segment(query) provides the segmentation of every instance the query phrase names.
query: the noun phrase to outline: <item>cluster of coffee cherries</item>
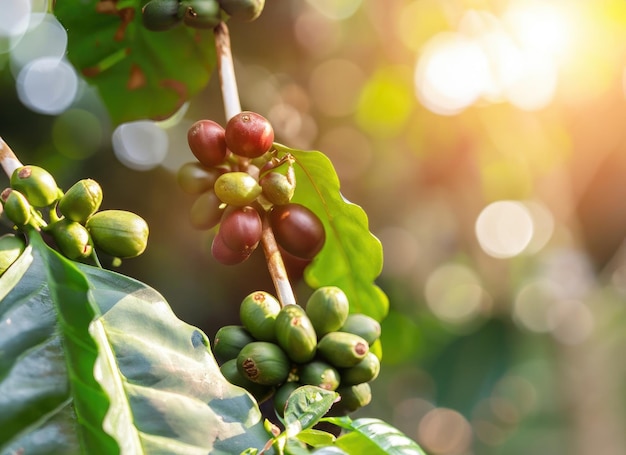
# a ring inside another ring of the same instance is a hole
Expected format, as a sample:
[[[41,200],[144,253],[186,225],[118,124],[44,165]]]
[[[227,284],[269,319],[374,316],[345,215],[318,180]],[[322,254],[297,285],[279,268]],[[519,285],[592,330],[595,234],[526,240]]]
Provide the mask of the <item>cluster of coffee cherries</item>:
[[[57,249],[65,256],[73,260],[80,260],[91,256],[95,249],[118,259],[136,257],[146,249],[149,230],[146,221],[134,213],[122,210],[99,210],[103,197],[101,186],[93,179],[81,179],[64,193],[58,186],[53,176],[46,170],[38,166],[27,165],[16,168],[10,178],[10,186],[0,193],[4,216],[19,230],[29,226],[37,230],[50,234]],[[6,234],[3,238],[8,250],[15,252],[10,246],[21,242],[23,250],[23,240],[15,234]],[[0,250],[5,251],[2,247],[0,242]]]
[[[151,0],[142,7],[142,21],[145,27],[152,31],[163,31],[171,29],[182,24],[193,28],[204,29],[211,29],[215,27],[226,17],[231,17],[239,21],[249,22],[258,18],[263,11],[265,0]]]
[[[240,306],[240,325],[227,325],[217,331],[213,345],[213,351],[224,377],[232,383],[248,390],[260,403],[272,399],[277,414],[282,417],[288,396],[301,385],[311,385],[338,392],[341,399],[334,404],[330,412],[334,415],[345,415],[367,405],[371,399],[371,389],[369,383],[378,376],[380,368],[380,323],[365,314],[349,313],[349,303],[345,293],[337,286],[324,286],[315,290],[307,300],[305,308],[293,303],[282,307],[275,297],[264,291],[256,291],[245,297]]]
[[[199,120],[188,129],[188,144],[197,161],[184,164],[178,171],[178,182],[183,191],[196,196],[190,210],[190,221],[192,226],[200,230],[209,230],[219,226],[212,241],[211,252],[216,260],[225,265],[234,265],[245,261],[258,246],[262,236],[264,216],[284,257],[306,262],[311,260],[321,249],[325,241],[325,230],[321,221],[309,208],[291,201],[295,191],[296,181],[292,156],[276,157],[273,153],[274,130],[268,120],[257,113],[245,111],[232,117],[224,127],[211,120]]]

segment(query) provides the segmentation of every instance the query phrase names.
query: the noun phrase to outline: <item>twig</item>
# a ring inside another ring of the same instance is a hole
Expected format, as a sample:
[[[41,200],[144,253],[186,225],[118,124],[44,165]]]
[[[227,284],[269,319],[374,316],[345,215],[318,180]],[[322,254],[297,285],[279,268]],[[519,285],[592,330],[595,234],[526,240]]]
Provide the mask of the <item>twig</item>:
[[[6,175],[10,178],[14,171],[16,169],[23,166],[13,151],[5,141],[0,136],[0,163]]]
[[[232,58],[229,32],[226,24],[221,22],[214,30],[217,59],[217,65],[226,119],[230,119],[241,111],[241,107]],[[295,296],[288,277],[283,260],[266,215],[264,215],[261,242],[270,274],[276,290],[278,299],[282,306],[296,303]]]
[[[235,75],[233,61],[231,52],[229,31],[225,23],[221,22],[214,30],[215,42],[217,57],[217,64],[220,81],[226,119],[227,120],[233,117],[241,111],[241,107]]]
[[[296,303],[295,297],[286,271],[282,257],[277,245],[273,232],[269,223],[267,213],[263,217],[263,224],[261,241],[269,271],[276,290],[278,299],[282,306]]]

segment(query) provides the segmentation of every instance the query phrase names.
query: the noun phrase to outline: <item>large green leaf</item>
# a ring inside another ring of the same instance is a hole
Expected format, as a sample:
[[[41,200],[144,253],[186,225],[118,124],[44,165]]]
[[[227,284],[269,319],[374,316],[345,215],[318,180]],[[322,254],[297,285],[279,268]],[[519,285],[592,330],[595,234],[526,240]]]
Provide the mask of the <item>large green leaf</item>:
[[[86,0],[79,2],[71,0],[56,0],[53,12],[69,32],[67,57],[89,82],[97,87],[115,124],[145,118],[161,119],[169,117],[186,101],[206,86],[215,65],[215,53],[213,35],[211,30],[197,30],[182,26],[163,32],[151,32],[141,24],[141,8],[145,0],[122,0],[112,1]]]
[[[295,158],[296,191],[292,201],[303,204],[317,214],[324,224],[326,235],[325,245],[305,273],[306,282],[314,288],[329,285],[334,285],[342,288],[349,298],[351,312],[364,313],[381,321],[388,312],[388,300],[386,295],[374,282],[382,270],[383,258],[381,242],[369,231],[367,215],[361,207],[348,201],[342,196],[338,177],[331,162],[323,153],[316,151],[302,151],[275,144],[279,154],[290,154]]]
[[[161,295],[140,282],[113,272],[72,263],[47,247],[38,236],[32,236],[31,245],[20,258],[0,279],[0,350],[0,454],[28,453],[91,454],[223,454],[238,453],[249,447],[261,448],[269,438],[256,403],[249,394],[224,380],[210,351],[207,337],[197,329],[177,319]]]

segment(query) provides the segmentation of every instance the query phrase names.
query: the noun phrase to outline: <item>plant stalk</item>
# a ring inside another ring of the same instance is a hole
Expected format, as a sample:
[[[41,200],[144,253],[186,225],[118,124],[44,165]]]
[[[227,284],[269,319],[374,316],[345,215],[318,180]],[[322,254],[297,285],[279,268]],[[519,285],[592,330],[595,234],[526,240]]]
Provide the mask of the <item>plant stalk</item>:
[[[217,56],[217,65],[226,119],[228,120],[242,111],[235,74],[231,50],[229,32],[225,23],[221,22],[214,30],[215,43]],[[270,275],[277,293],[277,297],[282,306],[296,303],[296,299],[287,274],[284,263],[266,214],[264,213],[261,242]]]
[[[0,163],[6,175],[10,178],[14,171],[16,169],[23,166],[13,151],[5,141],[0,136]]]

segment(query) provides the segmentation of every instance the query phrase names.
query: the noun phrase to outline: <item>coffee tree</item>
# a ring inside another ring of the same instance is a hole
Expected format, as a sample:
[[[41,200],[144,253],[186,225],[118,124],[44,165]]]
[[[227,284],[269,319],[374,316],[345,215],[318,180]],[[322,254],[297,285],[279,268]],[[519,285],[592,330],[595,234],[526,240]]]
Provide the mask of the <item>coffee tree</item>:
[[[43,167],[19,162],[19,152],[0,139],[0,161],[9,181],[1,195],[4,217],[15,229],[0,240],[0,453],[171,454],[254,454],[259,453],[422,454],[420,447],[392,426],[376,418],[353,418],[349,415],[372,400],[370,385],[381,369],[380,322],[387,312],[387,298],[374,282],[382,267],[381,245],[369,231],[365,211],[341,197],[338,178],[329,159],[320,152],[298,150],[276,142],[272,125],[261,113],[241,110],[230,51],[227,21],[251,22],[263,12],[263,0],[204,0],[90,1],[79,4],[58,0],[53,11],[69,31],[71,43],[70,61],[98,88],[114,122],[166,117],[204,86],[217,65],[227,122],[224,126],[211,119],[200,119],[188,129],[188,146],[196,160],[183,165],[176,176],[181,189],[195,197],[189,220],[195,228],[214,232],[211,253],[220,264],[235,267],[262,250],[276,293],[251,289],[239,307],[240,324],[223,326],[212,340],[196,328],[178,319],[158,291],[140,282],[102,267],[141,255],[148,242],[149,226],[139,214],[117,209],[101,210],[103,191],[96,181],[86,178],[63,190],[53,176]],[[288,263],[306,267],[305,278],[312,291],[306,302],[296,302]],[[164,41],[177,42],[177,55],[167,55],[167,64],[150,66],[147,53]],[[119,80],[130,73],[132,90],[122,95]],[[259,411],[262,403],[270,403],[270,414]],[[178,96],[163,87],[177,87]]]

